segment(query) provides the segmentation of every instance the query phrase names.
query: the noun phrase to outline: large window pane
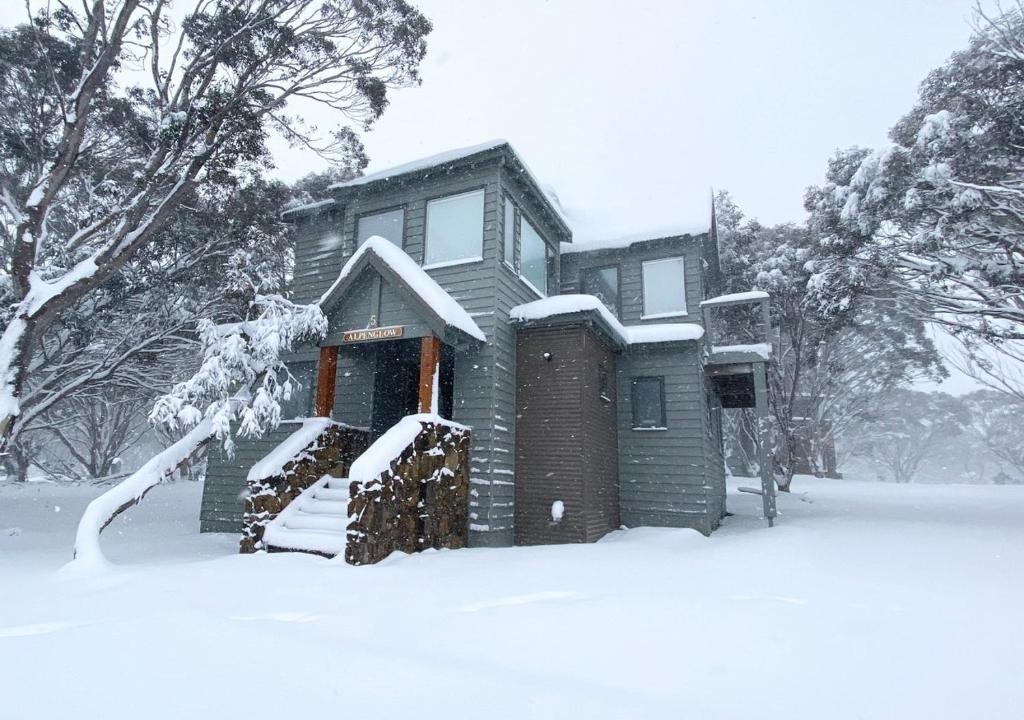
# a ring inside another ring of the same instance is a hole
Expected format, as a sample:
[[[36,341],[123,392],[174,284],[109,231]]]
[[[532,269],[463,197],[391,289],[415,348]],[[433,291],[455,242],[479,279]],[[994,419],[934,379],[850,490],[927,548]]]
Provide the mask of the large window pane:
[[[582,271],[581,293],[593,295],[599,299],[614,315],[618,316],[619,294],[619,272],[617,267],[606,267],[602,268],[589,268]]]
[[[425,265],[430,265],[482,258],[484,190],[480,190],[427,202],[427,217]]]
[[[515,207],[510,199],[505,198],[504,207],[504,251],[503,255],[504,261],[511,268],[515,268]]]
[[[293,377],[292,384],[292,393],[290,399],[281,402],[281,419],[290,419],[298,417],[310,417],[313,413],[313,397],[315,382],[316,362],[300,362],[298,363],[290,363],[288,367]],[[282,377],[282,381],[286,378]]]
[[[360,216],[357,222],[357,244],[361,245],[372,236],[381,236],[399,247],[402,247],[402,241],[404,218],[404,212],[402,208]]]
[[[520,234],[521,275],[541,294],[547,294],[548,276],[547,270],[548,254],[546,243],[530,222],[525,217],[521,217]]]
[[[684,275],[684,260],[680,257],[644,262],[642,266],[643,282],[643,314],[645,318],[686,314]]]
[[[666,428],[664,405],[663,378],[659,377],[640,377],[632,379],[632,386],[631,390],[632,402],[633,427],[640,429]]]

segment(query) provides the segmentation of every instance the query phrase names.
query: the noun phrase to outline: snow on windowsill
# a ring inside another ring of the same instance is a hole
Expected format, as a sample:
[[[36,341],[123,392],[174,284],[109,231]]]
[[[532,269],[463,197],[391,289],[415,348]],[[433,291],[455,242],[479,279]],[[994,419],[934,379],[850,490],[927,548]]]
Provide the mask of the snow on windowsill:
[[[728,304],[768,300],[770,297],[767,292],[754,290],[740,293],[736,293],[719,296],[705,300],[700,303],[700,307],[712,307],[718,305],[728,305]]]
[[[704,334],[704,328],[694,323],[668,323],[628,326],[623,326],[619,321],[596,296],[584,294],[567,294],[553,296],[514,307],[510,312],[510,320],[514,322],[524,322],[540,320],[558,316],[590,311],[597,312],[620,341],[626,345],[646,343],[655,343],[693,341],[701,339]]]
[[[338,277],[332,285],[321,297],[319,301],[321,305],[331,296],[340,283],[346,279],[363,256],[370,250],[407,283],[411,290],[425,302],[448,324],[483,342],[487,340],[486,336],[462,306],[455,300],[408,255],[403,250],[381,236],[372,236],[362,244],[345,264]]]
[[[669,429],[663,426],[652,426],[650,427],[633,427],[632,430],[635,431],[666,431]]]
[[[663,319],[688,316],[688,312],[684,310],[682,311],[677,311],[644,315],[641,316],[641,320]]]
[[[443,261],[427,264],[422,266],[423,271],[457,266],[482,262],[484,257],[480,256],[474,256],[474,257]]]

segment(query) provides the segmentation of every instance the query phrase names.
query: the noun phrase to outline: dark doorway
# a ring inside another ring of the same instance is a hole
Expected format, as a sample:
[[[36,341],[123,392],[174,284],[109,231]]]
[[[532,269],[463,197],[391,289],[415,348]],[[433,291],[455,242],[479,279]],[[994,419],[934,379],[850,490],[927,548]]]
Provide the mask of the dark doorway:
[[[419,367],[421,355],[421,338],[376,343],[376,364],[371,425],[371,437],[376,439],[405,416],[419,413]],[[440,416],[451,420],[453,411],[454,383],[454,350],[451,346],[442,344],[440,349],[438,387],[438,412]]]
[[[381,342],[377,344],[372,416],[371,421],[371,435],[374,440],[393,426],[402,418],[418,412],[418,390],[420,347],[420,339]]]

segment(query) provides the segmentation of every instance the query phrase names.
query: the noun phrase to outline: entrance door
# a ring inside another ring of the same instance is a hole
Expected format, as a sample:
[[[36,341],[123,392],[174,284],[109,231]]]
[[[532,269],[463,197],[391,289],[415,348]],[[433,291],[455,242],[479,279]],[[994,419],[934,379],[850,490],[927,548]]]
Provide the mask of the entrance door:
[[[376,344],[376,364],[371,425],[371,435],[374,440],[393,426],[402,418],[418,412],[418,390],[420,347],[419,339],[380,342]]]

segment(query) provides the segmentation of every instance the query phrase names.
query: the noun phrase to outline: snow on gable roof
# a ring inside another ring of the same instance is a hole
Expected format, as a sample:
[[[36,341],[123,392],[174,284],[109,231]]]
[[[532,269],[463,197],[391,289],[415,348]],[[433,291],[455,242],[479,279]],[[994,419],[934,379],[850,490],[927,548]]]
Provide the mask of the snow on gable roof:
[[[612,333],[623,345],[687,341],[700,340],[705,332],[701,326],[693,323],[673,323],[651,324],[639,326],[623,326],[618,320],[596,296],[584,294],[566,294],[553,296],[514,307],[510,312],[510,319],[514,322],[526,322],[543,320],[548,318],[585,312],[596,312]]]
[[[508,141],[504,139],[496,139],[484,143],[447,151],[364,175],[353,179],[332,184],[328,189],[340,189],[359,186],[441,166],[484,152],[507,146],[519,164],[524,174],[543,196],[559,220],[571,231],[571,226],[557,197],[550,186],[541,183]]]
[[[486,336],[465,309],[453,298],[410,257],[402,249],[380,236],[372,236],[358,248],[342,269],[337,279],[318,301],[321,306],[328,302],[339,288],[346,283],[364,256],[370,253],[382,262],[407,285],[410,291],[420,298],[446,325],[453,327],[478,340],[486,343]]]
[[[587,238],[571,243],[561,243],[561,253],[576,253],[628,248],[636,244],[683,236],[697,236],[709,232],[710,228],[709,222],[695,225],[681,225],[669,226],[631,234],[594,238]]]

